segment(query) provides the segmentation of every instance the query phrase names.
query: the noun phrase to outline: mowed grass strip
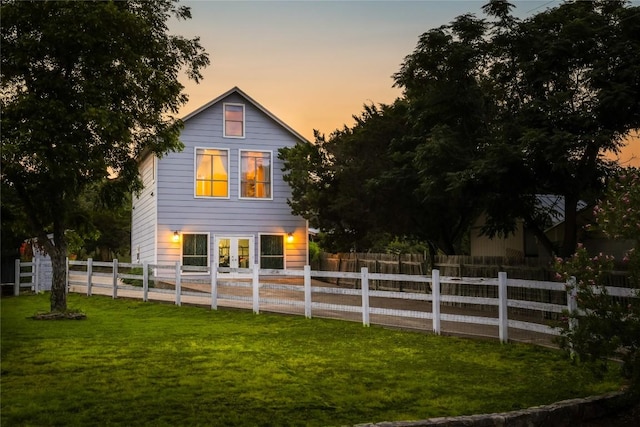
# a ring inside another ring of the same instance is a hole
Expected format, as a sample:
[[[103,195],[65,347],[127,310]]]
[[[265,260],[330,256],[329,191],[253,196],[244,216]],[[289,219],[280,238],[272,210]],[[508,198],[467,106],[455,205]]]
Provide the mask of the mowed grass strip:
[[[431,417],[507,411],[616,390],[621,385],[615,374],[597,380],[588,369],[572,365],[561,352],[533,346],[454,338],[372,327],[351,322],[229,310],[212,311],[204,308],[152,303],[95,296],[69,295],[69,306],[86,312],[88,319],[76,321],[39,321],[28,318],[48,307],[49,294],[1,298],[1,426],[93,425],[250,426],[312,426],[345,425],[369,422],[425,419]]]

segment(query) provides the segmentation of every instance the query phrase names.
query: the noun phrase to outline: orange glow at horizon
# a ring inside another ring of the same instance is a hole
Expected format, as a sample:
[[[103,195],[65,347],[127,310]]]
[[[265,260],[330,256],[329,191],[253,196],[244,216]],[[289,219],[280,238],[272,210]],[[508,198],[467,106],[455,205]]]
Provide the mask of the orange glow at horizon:
[[[610,155],[608,157],[619,162],[621,166],[626,167],[630,166],[633,167],[640,168],[640,130],[637,130],[630,133],[626,139],[626,143],[618,155]]]

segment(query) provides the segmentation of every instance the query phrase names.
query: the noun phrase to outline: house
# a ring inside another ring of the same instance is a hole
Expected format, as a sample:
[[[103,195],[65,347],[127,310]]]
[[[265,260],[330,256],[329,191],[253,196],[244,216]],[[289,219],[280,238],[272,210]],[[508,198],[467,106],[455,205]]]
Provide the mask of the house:
[[[529,258],[549,258],[553,255],[539,242],[532,230],[528,229],[522,219],[518,219],[516,228],[514,233],[504,237],[497,237],[492,238],[480,234],[480,229],[487,219],[483,214],[472,227],[470,237],[470,256],[503,257],[518,259]],[[563,196],[553,195],[536,195],[536,201],[539,212],[546,217],[546,227],[544,231],[546,235],[553,244],[560,245],[564,236],[565,205]],[[577,208],[579,213],[585,211],[586,202],[579,201]],[[581,224],[586,224],[582,218]]]
[[[524,220],[518,220],[515,232],[505,237],[496,237],[480,236],[480,229],[486,218],[482,215],[472,227],[470,237],[470,256],[475,257],[500,257],[520,261],[531,261],[535,260],[547,262],[551,260],[552,254],[539,242],[532,230],[527,229]],[[588,253],[594,256],[600,253],[611,255],[618,261],[623,260],[627,254],[636,244],[632,239],[612,239],[596,228],[589,226],[595,223],[593,212],[585,202],[579,200],[577,208],[578,241],[584,246]],[[536,195],[539,212],[546,217],[546,226],[544,233],[552,244],[557,247],[561,245],[564,237],[565,227],[565,210],[564,197],[556,195]]]
[[[147,262],[161,264],[174,264],[178,262],[186,266],[212,266],[216,261],[223,271],[237,271],[257,264],[264,269],[302,269],[308,262],[308,225],[305,219],[292,215],[286,200],[291,197],[290,186],[283,180],[282,163],[278,158],[278,148],[293,146],[304,138],[240,89],[235,87],[183,118],[184,126],[180,137],[185,150],[158,158],[153,155],[147,155],[139,159],[139,172],[144,184],[144,190],[132,199],[132,262]]]

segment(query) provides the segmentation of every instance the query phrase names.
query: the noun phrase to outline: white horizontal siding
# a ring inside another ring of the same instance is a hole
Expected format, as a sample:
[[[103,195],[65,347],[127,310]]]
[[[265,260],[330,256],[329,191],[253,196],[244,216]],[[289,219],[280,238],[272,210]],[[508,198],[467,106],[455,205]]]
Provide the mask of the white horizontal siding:
[[[142,191],[138,196],[133,195],[132,200],[132,240],[131,257],[133,262],[142,261],[146,261],[155,262],[156,223],[157,223],[156,210],[157,193],[154,167],[155,161],[155,157],[150,155],[139,164],[139,171],[144,187]]]

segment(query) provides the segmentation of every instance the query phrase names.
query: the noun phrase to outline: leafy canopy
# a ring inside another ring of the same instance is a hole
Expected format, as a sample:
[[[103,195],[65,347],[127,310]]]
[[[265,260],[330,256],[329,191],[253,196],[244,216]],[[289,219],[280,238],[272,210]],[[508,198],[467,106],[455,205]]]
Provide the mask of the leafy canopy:
[[[293,212],[310,220],[312,226],[331,231],[324,242],[325,247],[337,250],[348,250],[354,248],[369,248],[377,245],[387,232],[401,232],[405,227],[400,222],[406,219],[397,214],[394,221],[388,221],[396,212],[411,206],[405,201],[412,186],[403,186],[403,180],[393,176],[394,169],[399,166],[402,159],[392,156],[388,149],[389,142],[403,133],[402,105],[365,106],[363,114],[353,117],[357,124],[333,132],[328,138],[316,132],[315,143],[300,143],[293,147],[280,149],[279,156],[284,162],[285,180],[292,187],[292,198],[289,202]]]

